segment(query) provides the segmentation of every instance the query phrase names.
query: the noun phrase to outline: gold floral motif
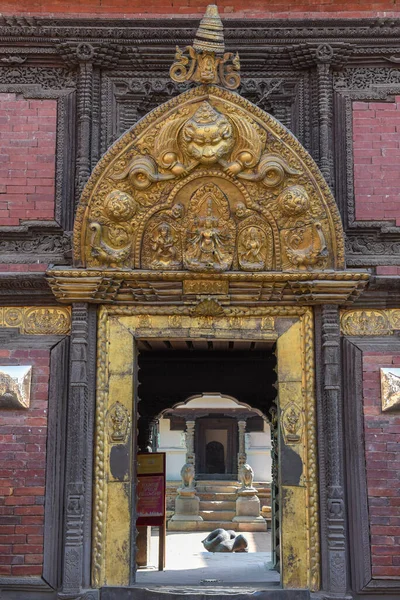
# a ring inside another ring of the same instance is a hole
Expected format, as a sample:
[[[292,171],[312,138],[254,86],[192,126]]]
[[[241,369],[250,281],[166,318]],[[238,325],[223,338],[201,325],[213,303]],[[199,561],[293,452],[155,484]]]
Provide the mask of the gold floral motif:
[[[173,315],[168,318],[168,323],[169,327],[174,328],[181,328],[182,326],[182,317],[178,315]]]
[[[70,309],[66,307],[3,307],[0,313],[0,327],[18,327],[21,334],[59,335],[65,335],[70,333],[71,323],[71,316]]]
[[[366,336],[389,335],[393,333],[393,330],[390,323],[390,312],[382,310],[353,310],[349,311],[343,311],[341,314],[341,327],[342,331],[345,335],[356,336]]]
[[[24,310],[17,308],[9,308],[5,309],[3,318],[4,322],[4,326],[13,327],[19,327],[23,325]]]
[[[215,317],[220,316],[224,316],[225,314],[224,310],[220,303],[216,299],[212,298],[205,298],[198,303],[191,311],[192,316],[199,316],[206,317],[213,316]]]

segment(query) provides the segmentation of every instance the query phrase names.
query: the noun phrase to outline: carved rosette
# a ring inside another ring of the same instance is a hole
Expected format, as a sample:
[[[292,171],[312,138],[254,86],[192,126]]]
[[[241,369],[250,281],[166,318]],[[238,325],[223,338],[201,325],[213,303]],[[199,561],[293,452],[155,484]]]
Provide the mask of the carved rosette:
[[[116,142],[96,167],[82,195],[75,224],[74,241],[75,263],[79,266],[121,270],[145,269],[163,272],[187,270],[202,272],[247,271],[320,271],[344,268],[342,229],[335,202],[314,162],[294,137],[273,118],[232,92],[211,86],[193,89],[157,108]]]

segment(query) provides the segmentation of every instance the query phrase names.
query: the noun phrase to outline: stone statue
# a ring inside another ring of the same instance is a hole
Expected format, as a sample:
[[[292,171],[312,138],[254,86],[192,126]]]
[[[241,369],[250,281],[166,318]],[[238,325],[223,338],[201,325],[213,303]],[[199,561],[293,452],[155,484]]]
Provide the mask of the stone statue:
[[[193,489],[193,483],[195,475],[195,472],[193,464],[189,463],[187,463],[182,466],[181,472],[182,484],[181,489]]]
[[[253,488],[254,471],[250,465],[246,463],[241,468],[240,473],[240,477],[242,484],[242,489],[248,489],[252,490]]]
[[[248,552],[248,543],[246,538],[241,534],[236,535],[235,531],[229,530],[225,530],[219,527],[209,534],[202,542],[205,549],[210,552]]]

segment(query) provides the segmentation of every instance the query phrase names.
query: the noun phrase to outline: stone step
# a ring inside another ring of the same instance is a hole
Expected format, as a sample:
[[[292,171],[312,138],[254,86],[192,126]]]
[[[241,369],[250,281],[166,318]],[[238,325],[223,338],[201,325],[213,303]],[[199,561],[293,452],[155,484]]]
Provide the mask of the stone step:
[[[206,521],[230,521],[235,516],[236,512],[235,510],[200,510],[199,513],[202,518]]]
[[[210,532],[218,528],[229,530],[244,532],[260,532],[267,531],[268,527],[267,521],[254,523],[240,523],[229,521],[174,521],[170,520],[167,525],[167,529],[170,531],[195,531]]]
[[[214,480],[198,479],[200,480],[196,480],[196,485],[218,486],[222,485],[223,486],[228,486],[239,487],[240,485],[239,481],[237,480],[220,480],[216,479]]]
[[[199,483],[196,483],[196,489],[198,492],[227,493],[235,493],[239,486],[227,485],[215,485]]]
[[[227,500],[205,500],[207,501],[200,500],[200,510],[235,510],[236,506],[236,502]]]
[[[218,493],[210,492],[204,492],[196,490],[197,495],[200,499],[200,501],[230,501],[235,502],[237,496],[236,492],[234,493],[226,493],[216,492]]]

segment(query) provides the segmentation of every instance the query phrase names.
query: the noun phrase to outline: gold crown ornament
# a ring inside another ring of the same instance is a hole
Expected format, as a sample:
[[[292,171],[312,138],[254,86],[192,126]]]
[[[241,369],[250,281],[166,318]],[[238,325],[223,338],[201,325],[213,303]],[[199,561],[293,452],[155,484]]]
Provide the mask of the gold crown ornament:
[[[240,62],[238,53],[234,54],[230,52],[225,53],[223,26],[216,5],[209,5],[203,18],[200,23],[192,46],[188,46],[182,51],[177,45],[176,49],[175,60],[170,69],[171,80],[178,82],[193,81],[200,84],[219,84],[229,89],[236,89],[240,84]]]

